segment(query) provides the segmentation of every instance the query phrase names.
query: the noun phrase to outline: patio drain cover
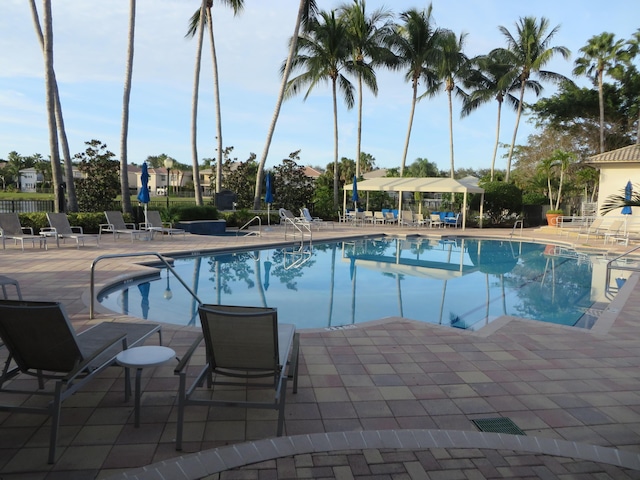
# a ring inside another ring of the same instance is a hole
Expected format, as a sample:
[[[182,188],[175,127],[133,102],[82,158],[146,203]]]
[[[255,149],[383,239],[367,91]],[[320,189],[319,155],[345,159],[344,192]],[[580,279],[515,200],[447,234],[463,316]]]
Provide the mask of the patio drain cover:
[[[480,431],[487,432],[502,433],[520,435],[526,435],[511,419],[504,417],[500,417],[496,418],[476,419],[472,421]]]

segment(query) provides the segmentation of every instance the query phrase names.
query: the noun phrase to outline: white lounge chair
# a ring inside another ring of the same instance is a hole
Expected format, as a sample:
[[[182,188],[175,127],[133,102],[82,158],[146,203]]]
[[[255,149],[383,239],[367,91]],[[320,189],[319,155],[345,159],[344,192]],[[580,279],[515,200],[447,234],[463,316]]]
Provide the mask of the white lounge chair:
[[[152,232],[152,236],[155,236],[155,233],[160,233],[162,235],[166,234],[171,238],[176,235],[181,235],[184,237],[186,233],[184,229],[174,228],[170,222],[163,222],[160,215],[160,212],[156,210],[148,210],[146,213],[146,222],[140,224],[140,229],[144,230],[148,230]]]
[[[40,248],[47,248],[46,238],[44,236],[34,235],[33,228],[29,227],[22,227],[17,213],[0,213],[0,237],[2,241],[3,250],[6,248],[6,239],[14,240],[14,244],[21,243],[21,247],[24,252],[24,242],[31,242],[34,248],[37,241]]]
[[[65,213],[59,213],[47,212],[47,217],[50,227],[46,227],[42,228],[40,233],[46,237],[55,238],[57,246],[60,247],[60,240],[72,239],[76,241],[77,247],[79,249],[81,242],[84,247],[84,240],[89,239],[95,241],[98,246],[99,244],[99,237],[95,235],[84,234],[82,226],[71,226],[67,216]]]
[[[136,238],[141,239],[148,240],[152,238],[152,232],[148,230],[142,230],[136,229],[134,223],[125,222],[122,213],[118,211],[105,211],[104,213],[107,220],[107,224],[100,224],[99,237],[104,233],[112,233],[115,241],[120,235],[125,234],[130,236],[132,243]]]

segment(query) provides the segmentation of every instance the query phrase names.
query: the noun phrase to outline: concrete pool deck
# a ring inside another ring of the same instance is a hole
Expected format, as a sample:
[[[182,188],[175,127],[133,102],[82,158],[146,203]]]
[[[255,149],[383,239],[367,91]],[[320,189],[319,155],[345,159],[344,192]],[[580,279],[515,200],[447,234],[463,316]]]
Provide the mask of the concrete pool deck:
[[[178,384],[171,365],[143,370],[142,427],[133,428],[133,403],[122,400],[124,375],[121,368],[111,368],[63,404],[56,465],[46,464],[50,421],[41,416],[0,412],[0,475],[1,479],[176,478],[350,478],[385,474],[387,478],[458,478],[557,477],[579,475],[583,478],[640,478],[640,292],[635,275],[626,284],[591,332],[508,318],[499,320],[479,332],[468,332],[397,318],[334,331],[302,332],[300,381],[297,395],[288,394],[284,437],[273,438],[276,421],[273,412],[237,409],[188,409],[184,452],[175,452],[175,394]],[[284,242],[282,230],[275,226],[260,237],[207,237],[194,235],[150,242],[104,239],[99,246],[76,247],[71,243],[43,250],[9,246],[0,252],[0,274],[19,280],[24,299],[61,300],[78,330],[103,321],[136,319],[102,311],[91,321],[88,312],[90,262],[100,255],[141,252],[189,252]],[[389,227],[351,227],[336,223],[335,229],[313,230],[314,241],[373,233],[510,237],[511,230],[438,230]],[[95,271],[98,285],[146,271],[134,257],[101,260]],[[472,419],[507,417],[526,433],[526,437],[478,432]],[[164,344],[183,354],[195,336],[196,328],[163,325]],[[524,230],[512,239],[572,243],[572,237],[561,237],[552,229]],[[612,255],[632,248],[611,244],[605,249]],[[602,249],[602,239],[590,245]]]

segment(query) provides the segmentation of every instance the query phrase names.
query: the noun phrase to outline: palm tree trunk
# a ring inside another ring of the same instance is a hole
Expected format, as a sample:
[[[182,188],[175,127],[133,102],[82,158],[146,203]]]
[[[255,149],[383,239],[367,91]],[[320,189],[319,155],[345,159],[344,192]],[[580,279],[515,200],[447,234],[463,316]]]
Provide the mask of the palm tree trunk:
[[[400,173],[401,178],[403,175],[410,139],[416,103],[417,103],[417,82],[414,80],[413,85],[412,104],[410,114],[407,134],[401,163]]]
[[[511,163],[516,140],[519,123],[521,116],[523,101],[525,90],[525,85],[526,79],[521,79],[521,85],[519,102],[517,111],[516,120],[512,141],[511,143],[508,157],[506,174],[505,178],[505,182],[509,182]]]
[[[599,105],[599,109],[600,131],[599,130],[600,138],[600,153],[604,153],[605,149],[604,144],[604,108],[603,85],[603,71],[598,69],[598,85]]]
[[[361,146],[362,124],[362,112],[363,96],[362,75],[358,73],[358,124],[357,128],[356,151],[356,168],[355,173],[357,178],[360,178],[360,166]]]
[[[129,106],[130,102],[131,84],[133,67],[134,45],[135,22],[136,0],[130,0],[128,42],[124,89],[123,98],[122,123],[120,142],[120,171],[122,206],[123,213],[131,213],[132,209],[129,190],[128,173],[127,143],[128,137]]]
[[[453,137],[453,133],[452,114],[453,116],[452,107],[452,103],[451,90],[447,89],[448,94],[449,116],[450,143],[450,163],[451,165],[450,178],[454,180],[454,150]]]
[[[497,124],[496,129],[496,137],[493,154],[492,158],[491,169],[491,178],[492,183],[494,181],[495,165],[499,143],[500,128],[501,120],[501,110],[502,102],[500,99],[498,102]]]
[[[264,171],[264,167],[268,156],[270,146],[284,98],[286,87],[292,66],[292,62],[296,52],[299,32],[306,5],[309,0],[300,0],[298,13],[293,35],[290,44],[290,48],[285,67],[280,88],[273,115],[267,135],[267,137],[258,168],[256,176],[256,182],[254,198],[254,210],[260,209],[260,201]]]
[[[334,190],[333,196],[334,202],[334,210],[339,209],[339,182],[338,159],[338,123],[337,100],[337,90],[336,79],[333,77],[332,82],[333,110],[334,122]]]
[[[49,130],[49,141],[52,171],[54,195],[54,208],[55,212],[59,212],[64,211],[60,201],[59,189],[62,182],[62,178],[60,166],[58,145],[57,130],[55,115],[54,86],[53,49],[53,30],[51,4],[51,0],[43,0],[44,47],[45,85],[48,124]]]
[[[202,50],[204,34],[204,20],[206,12],[206,0],[203,0],[200,12],[200,22],[198,32],[198,36],[195,65],[194,70],[194,82],[192,99],[191,132],[192,165],[193,173],[193,177],[196,205],[203,205],[199,174],[199,161],[197,149],[197,119],[200,75],[201,65]]]
[[[73,168],[68,141],[64,124],[61,104],[54,70],[53,75],[53,81],[55,108],[56,121],[58,132],[59,140],[61,144],[64,159],[65,169],[66,190],[69,210],[74,212],[78,211],[78,207],[73,176]],[[35,0],[30,0],[30,4],[33,22],[40,45],[44,50],[44,39],[35,2]]]
[[[216,185],[216,193],[219,193],[221,189],[222,167],[223,148],[221,114],[221,110],[219,88],[219,79],[217,62],[217,58],[214,40],[212,18],[210,7],[207,8],[210,41],[211,45],[213,76],[216,111],[217,139],[217,152]]]

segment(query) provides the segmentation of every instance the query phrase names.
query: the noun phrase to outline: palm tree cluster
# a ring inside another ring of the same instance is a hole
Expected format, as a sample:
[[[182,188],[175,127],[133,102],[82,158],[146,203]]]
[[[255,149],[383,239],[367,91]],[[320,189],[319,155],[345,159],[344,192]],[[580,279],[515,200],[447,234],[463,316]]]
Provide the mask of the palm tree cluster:
[[[381,67],[404,71],[405,81],[411,84],[412,97],[408,128],[400,164],[400,175],[404,175],[406,160],[417,102],[426,97],[431,97],[440,92],[446,92],[449,111],[450,177],[454,179],[455,167],[453,132],[453,95],[462,99],[461,115],[465,116],[493,98],[498,102],[498,120],[491,172],[492,181],[499,139],[501,108],[504,100],[517,111],[516,121],[507,164],[506,182],[508,181],[519,122],[524,106],[524,95],[527,90],[539,95],[542,90],[541,81],[569,81],[566,77],[543,69],[557,53],[568,59],[570,52],[566,47],[550,45],[559,27],[551,28],[547,18],[524,17],[520,19],[513,35],[505,26],[498,27],[506,39],[507,47],[493,49],[489,54],[468,58],[464,52],[467,33],[458,34],[448,29],[435,27],[432,4],[425,9],[411,9],[399,14],[399,23],[393,22],[394,14],[382,8],[367,15],[365,0],[354,0],[331,11],[321,11],[309,21],[298,39],[292,67],[301,73],[288,81],[285,98],[291,97],[304,91],[305,100],[315,87],[322,84],[330,84],[332,89],[334,120],[334,172],[338,172],[338,132],[337,99],[339,92],[348,109],[354,105],[355,88],[352,80],[357,82],[358,106],[358,127],[356,159],[360,158],[362,127],[362,92],[364,84],[375,96],[378,91],[376,79],[376,68]],[[338,173],[334,177],[334,203],[338,203]],[[360,164],[356,161],[356,177],[360,174]],[[540,80],[531,79],[534,73]]]
[[[288,57],[281,67],[282,81],[257,172],[253,208],[260,208],[265,165],[283,100],[303,93],[305,99],[320,85],[330,85],[332,94],[334,151],[333,166],[333,194],[335,206],[339,204],[338,95],[348,108],[356,106],[358,111],[355,176],[360,177],[362,170],[363,93],[366,87],[374,96],[378,93],[377,70],[383,68],[402,72],[406,82],[410,84],[412,97],[407,132],[399,165],[399,175],[405,175],[405,166],[417,102],[442,92],[447,94],[451,179],[455,173],[453,129],[453,96],[461,100],[461,116],[465,116],[492,100],[497,102],[496,140],[491,163],[491,180],[493,180],[500,133],[502,107],[505,103],[517,112],[507,160],[505,182],[509,178],[519,124],[525,107],[525,92],[541,95],[543,82],[571,82],[565,76],[544,69],[555,56],[569,58],[570,52],[566,47],[551,44],[560,27],[552,27],[547,18],[522,17],[515,24],[515,31],[499,25],[507,45],[474,58],[467,57],[464,52],[467,34],[436,26],[432,4],[423,9],[413,8],[397,14],[383,7],[369,12],[365,0],[351,0],[330,11],[318,11],[315,0],[300,0],[293,34],[290,41]],[[197,204],[202,204],[198,167],[197,136],[198,95],[202,50],[206,28],[211,49],[216,120],[217,154],[215,192],[220,191],[223,145],[220,97],[212,12],[213,0],[202,0],[189,22],[187,37],[197,37],[191,121],[192,162]],[[71,166],[52,60],[53,44],[51,0],[43,0],[43,34],[34,1],[30,0],[34,21],[44,53],[53,183],[56,190],[62,183],[58,146],[59,139],[63,149],[69,209],[77,209],[71,174]],[[633,40],[625,43],[608,33],[593,37],[581,50],[582,56],[575,62],[574,74],[588,74],[600,88],[600,149],[604,150],[604,103],[602,91],[603,75],[621,75],[619,65],[638,55],[640,29]],[[127,136],[132,74],[136,0],[131,0],[123,101],[120,166],[123,210],[130,210],[127,180]],[[218,0],[219,4],[233,9],[235,15],[244,8],[244,0]]]

